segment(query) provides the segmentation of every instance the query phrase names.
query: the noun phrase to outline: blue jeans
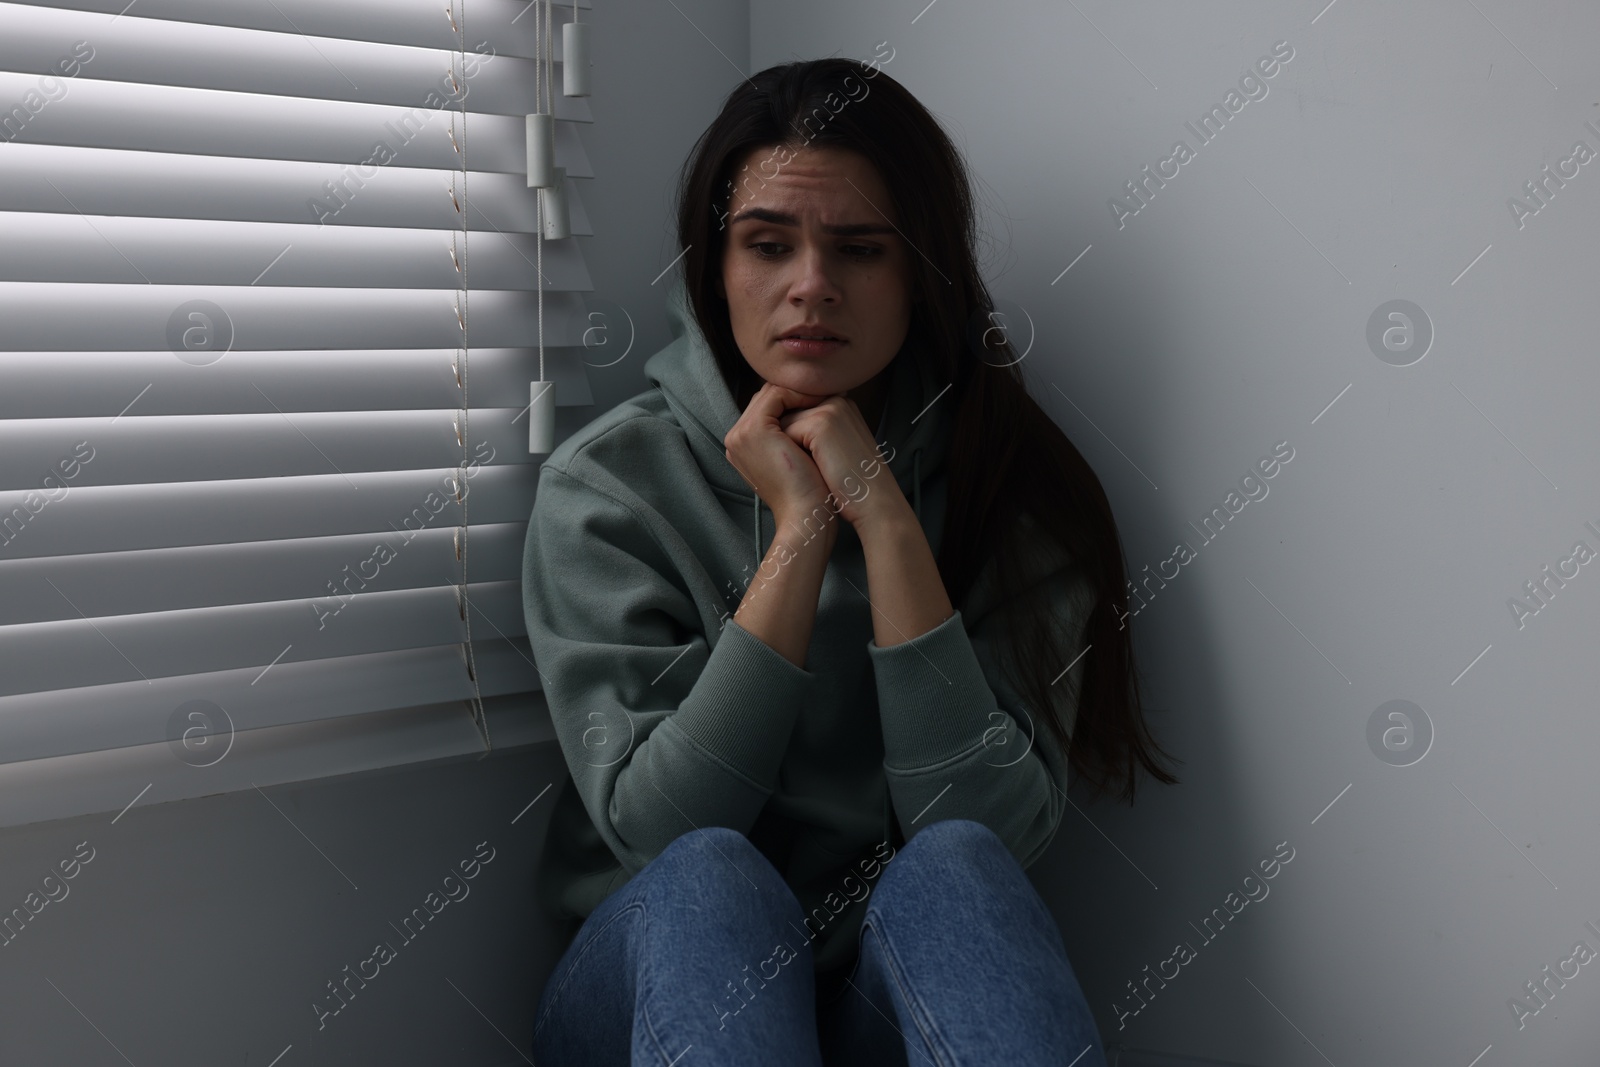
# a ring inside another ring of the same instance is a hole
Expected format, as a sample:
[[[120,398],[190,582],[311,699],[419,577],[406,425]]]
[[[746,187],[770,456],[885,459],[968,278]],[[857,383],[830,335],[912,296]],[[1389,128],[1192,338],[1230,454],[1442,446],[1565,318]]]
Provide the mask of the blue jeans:
[[[531,1051],[536,1067],[705,1067],[709,1065],[909,1065],[945,1067],[988,1064],[1105,1067],[1106,1060],[1092,1015],[1071,967],[1056,924],[1019,864],[992,830],[972,820],[946,820],[929,823],[898,850],[867,901],[853,974],[834,1000],[818,1005],[810,943],[793,935],[803,921],[800,905],[781,875],[744,835],[724,827],[707,827],[684,834],[589,915],[549,978],[537,1013]],[[774,959],[773,945],[798,941],[799,949]],[[780,964],[776,976],[756,975],[761,961]]]

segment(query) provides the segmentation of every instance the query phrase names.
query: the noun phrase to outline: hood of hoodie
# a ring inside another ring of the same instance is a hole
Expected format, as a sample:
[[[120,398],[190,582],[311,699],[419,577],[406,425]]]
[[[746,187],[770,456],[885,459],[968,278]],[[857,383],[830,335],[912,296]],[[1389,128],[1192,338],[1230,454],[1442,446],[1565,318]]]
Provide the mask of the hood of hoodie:
[[[688,428],[691,451],[708,481],[718,488],[752,500],[753,555],[759,565],[762,556],[760,512],[764,504],[725,456],[724,439],[742,413],[723,379],[710,348],[690,308],[681,274],[674,273],[667,300],[668,321],[674,340],[647,359],[643,369],[647,380],[659,388],[679,420]],[[951,398],[926,361],[919,359],[909,338],[889,366],[890,379],[884,409],[873,435],[889,456],[887,467],[922,522],[922,485],[943,470],[949,434]]]

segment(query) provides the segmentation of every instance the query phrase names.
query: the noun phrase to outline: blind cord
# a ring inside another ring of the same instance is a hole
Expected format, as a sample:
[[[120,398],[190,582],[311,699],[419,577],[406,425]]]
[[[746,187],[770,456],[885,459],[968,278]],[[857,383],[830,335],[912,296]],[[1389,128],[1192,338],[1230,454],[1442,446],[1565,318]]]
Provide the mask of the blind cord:
[[[461,159],[461,196],[455,203],[462,222],[462,248],[456,267],[461,276],[461,296],[458,314],[461,342],[457,379],[461,392],[461,419],[457,437],[462,449],[462,459],[458,471],[456,498],[462,513],[457,552],[461,567],[458,591],[458,611],[465,625],[464,658],[473,693],[468,708],[483,738],[486,755],[492,748],[475,662],[475,653],[471,633],[470,602],[467,596],[467,553],[469,529],[467,473],[468,423],[470,408],[468,389],[469,322],[469,220],[466,209],[468,160],[466,152],[467,120],[465,81],[466,75],[465,0],[460,0],[461,16],[458,22],[447,7],[457,33],[461,73],[458,81],[452,60],[452,81],[461,111],[461,138],[457,142],[454,136],[454,114],[451,128],[453,145]]]
[[[544,193],[539,189],[536,193],[537,207],[536,275],[537,313],[538,381],[546,381],[545,372],[543,299],[542,249],[544,241]],[[535,94],[535,112],[542,114],[540,98],[544,80],[540,67],[544,64],[547,41],[542,35],[542,26],[539,16],[540,12],[536,9],[535,16]],[[530,422],[533,417],[530,404]]]

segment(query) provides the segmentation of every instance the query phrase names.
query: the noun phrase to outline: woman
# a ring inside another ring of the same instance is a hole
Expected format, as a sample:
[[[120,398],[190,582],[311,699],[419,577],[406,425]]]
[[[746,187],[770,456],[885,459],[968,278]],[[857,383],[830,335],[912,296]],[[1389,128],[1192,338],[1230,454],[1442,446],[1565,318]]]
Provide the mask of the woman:
[[[1110,507],[1092,469],[1028,395],[1014,356],[990,325],[988,296],[976,268],[969,182],[958,152],[920,102],[875,67],[832,58],[772,67],[738,86],[695,148],[678,191],[682,274],[668,301],[675,340],[644,364],[651,387],[564,441],[543,464],[525,551],[525,616],[570,780],[556,802],[540,872],[540,900],[573,937],[541,996],[532,1049],[540,1064],[1104,1063],[1099,1037],[1053,920],[1023,871],[1047,849],[1062,816],[1069,773],[1131,799],[1139,766],[1170,784],[1140,713],[1124,602],[1125,570]]]

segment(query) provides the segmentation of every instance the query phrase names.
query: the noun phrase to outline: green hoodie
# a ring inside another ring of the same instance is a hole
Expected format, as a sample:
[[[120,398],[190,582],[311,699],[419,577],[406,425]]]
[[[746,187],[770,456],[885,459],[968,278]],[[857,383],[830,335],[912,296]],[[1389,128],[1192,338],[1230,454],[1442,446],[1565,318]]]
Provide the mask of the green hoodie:
[[[652,387],[606,412],[563,441],[542,464],[524,551],[524,618],[554,727],[572,777],[559,790],[537,879],[540,904],[572,934],[595,907],[686,831],[715,824],[745,833],[794,889],[806,918],[787,943],[790,953],[811,942],[819,993],[833,991],[856,959],[859,924],[873,883],[905,839],[935,820],[965,817],[992,828],[1025,868],[1046,851],[1063,811],[1068,769],[1048,729],[1021,702],[994,662],[994,643],[1004,639],[989,564],[961,611],[924,634],[884,649],[875,644],[862,542],[844,519],[827,566],[804,670],[730,618],[765,556],[775,533],[773,516],[725,457],[724,437],[741,415],[689,308],[680,278],[668,296],[672,341],[643,364]],[[876,434],[889,471],[910,501],[936,556],[944,517],[951,400],[907,343],[891,364],[888,398]],[[1031,537],[1028,595],[1048,597],[1062,634],[1059,678],[1075,700],[1081,681],[1082,628],[1093,598],[1088,577],[1054,543]],[[781,948],[751,945],[750,965],[771,964]],[[807,532],[790,527],[783,532],[797,548]]]

